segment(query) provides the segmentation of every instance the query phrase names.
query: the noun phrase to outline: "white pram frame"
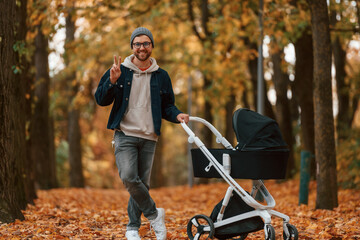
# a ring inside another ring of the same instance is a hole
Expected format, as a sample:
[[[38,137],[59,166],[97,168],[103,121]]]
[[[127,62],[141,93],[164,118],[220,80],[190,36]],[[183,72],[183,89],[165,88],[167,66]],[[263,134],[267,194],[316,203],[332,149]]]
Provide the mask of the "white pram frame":
[[[226,168],[218,162],[204,144],[195,134],[186,123],[181,122],[181,125],[188,135],[188,143],[194,143],[200,149],[209,161],[209,164],[204,171],[209,171],[211,167],[214,167],[224,180],[230,185],[227,190],[221,208],[217,217],[217,220],[214,224],[211,219],[203,215],[198,215],[194,217],[188,222],[200,230],[193,236],[189,236],[190,239],[198,240],[203,233],[208,233],[209,238],[212,238],[217,228],[243,220],[258,216],[261,217],[264,223],[264,232],[266,240],[270,240],[275,239],[275,230],[271,223],[271,218],[273,216],[283,219],[283,233],[284,239],[298,239],[298,233],[296,229],[293,225],[289,224],[290,218],[286,215],[277,211],[273,210],[276,204],[274,199],[265,186],[262,180],[253,180],[253,186],[252,191],[250,194],[241,187],[230,175],[230,169]],[[237,215],[223,220],[223,216],[230,199],[234,192],[248,205],[255,209],[252,211]],[[211,130],[216,137],[216,142],[223,145],[227,149],[236,150],[221,134],[212,124],[202,118],[190,116],[189,121],[198,122],[203,124]],[[199,228],[199,223],[197,219],[197,216],[203,216],[208,223],[207,225],[204,225]],[[255,196],[256,196],[259,192],[267,204],[262,204],[255,200]],[[243,240],[247,235],[245,233]]]

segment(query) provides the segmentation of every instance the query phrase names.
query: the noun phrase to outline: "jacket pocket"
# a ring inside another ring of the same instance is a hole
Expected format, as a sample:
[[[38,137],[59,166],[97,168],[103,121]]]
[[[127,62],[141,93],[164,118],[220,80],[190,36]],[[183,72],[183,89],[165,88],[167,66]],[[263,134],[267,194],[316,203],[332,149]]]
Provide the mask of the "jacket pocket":
[[[117,81],[116,86],[116,96],[114,97],[122,99],[123,98],[124,90],[125,85],[124,87],[125,82],[123,77],[121,76],[119,80]]]
[[[162,105],[167,104],[169,100],[170,93],[165,89],[160,89],[160,96]]]

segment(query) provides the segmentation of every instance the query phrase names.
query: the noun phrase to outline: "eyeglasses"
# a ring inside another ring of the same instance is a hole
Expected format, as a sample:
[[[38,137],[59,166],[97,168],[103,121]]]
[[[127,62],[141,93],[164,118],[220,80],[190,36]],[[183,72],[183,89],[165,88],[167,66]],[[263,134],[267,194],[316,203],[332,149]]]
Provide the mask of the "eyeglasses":
[[[149,47],[151,44],[151,42],[145,42],[141,43],[137,42],[132,44],[134,45],[133,46],[137,49],[141,48],[142,45],[144,48],[149,48]]]

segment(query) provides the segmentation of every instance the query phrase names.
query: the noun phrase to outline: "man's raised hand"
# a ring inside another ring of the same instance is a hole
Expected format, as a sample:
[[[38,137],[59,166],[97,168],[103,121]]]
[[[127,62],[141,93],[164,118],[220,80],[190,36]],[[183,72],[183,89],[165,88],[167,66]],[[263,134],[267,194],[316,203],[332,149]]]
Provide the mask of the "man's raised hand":
[[[121,58],[119,55],[118,60],[114,54],[114,63],[111,68],[110,71],[110,80],[112,84],[115,84],[118,78],[120,77],[121,73],[120,65],[121,63]]]

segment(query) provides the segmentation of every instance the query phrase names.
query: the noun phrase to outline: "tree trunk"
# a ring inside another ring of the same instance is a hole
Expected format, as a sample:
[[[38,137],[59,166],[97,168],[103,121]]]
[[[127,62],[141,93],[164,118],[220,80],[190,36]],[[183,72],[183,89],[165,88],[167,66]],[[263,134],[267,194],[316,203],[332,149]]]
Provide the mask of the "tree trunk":
[[[79,109],[70,109],[69,113],[68,126],[68,130],[69,152],[70,175],[70,187],[76,187],[80,188],[84,187],[84,182],[82,162],[81,138],[79,120]]]
[[[327,4],[326,0],[306,0],[309,4],[311,12],[311,18],[313,37],[314,61],[314,102],[315,124],[315,149],[317,164],[317,190],[316,209],[332,209],[338,206],[337,189],[336,157],[335,152],[334,125],[332,103],[331,70],[331,46],[329,26],[329,20]]]
[[[347,137],[349,129],[351,128],[351,124],[350,117],[351,117],[350,106],[349,85],[345,82],[346,74],[345,66],[346,64],[346,48],[344,51],[341,41],[341,34],[335,33],[332,40],[332,47],[334,60],[335,70],[336,75],[335,75],[337,91],[338,105],[338,111],[336,128],[337,130],[337,139],[343,139]],[[337,22],[338,22],[337,17],[338,12],[335,10],[337,9],[335,1],[330,1],[330,7],[331,11],[330,16],[330,23],[332,27],[335,27]]]
[[[203,140],[202,140],[204,144],[207,148],[212,148],[213,144],[214,135],[209,128],[204,125],[203,124],[202,132]],[[210,123],[213,124],[212,105],[210,99],[206,98],[205,96],[205,101],[204,108],[203,113],[204,111],[204,119]],[[204,84],[203,89],[206,93],[206,91],[209,87],[211,85],[211,81],[205,76],[204,77]],[[199,178],[195,180],[197,184],[205,184],[209,183],[209,179],[205,178]]]
[[[48,65],[48,41],[42,32],[41,24],[36,27],[38,31],[35,40],[35,62],[36,72],[35,79],[34,102],[35,109],[32,115],[31,126],[31,157],[33,162],[36,163],[36,181],[40,189],[48,189],[56,187],[56,178],[54,166],[56,166],[52,162],[50,144],[51,142],[49,120],[49,87],[50,81]]]
[[[34,204],[33,200],[37,198],[36,190],[35,186],[36,178],[36,171],[35,164],[31,156],[31,137],[26,137],[26,161],[24,166],[26,174],[25,187],[26,201],[30,204]],[[25,113],[27,122],[31,123],[32,113],[32,107],[33,93],[32,86],[34,82],[34,76],[28,72],[27,76],[26,85],[26,91],[25,95],[27,96],[26,99]],[[26,135],[30,135],[31,128],[31,124],[27,124]]]
[[[31,127],[32,109],[33,97],[34,93],[33,86],[34,86],[35,74],[30,71],[30,66],[34,66],[27,62],[26,61],[27,68],[26,66],[27,72],[24,72],[25,88],[25,94],[26,98],[25,105],[26,127],[26,155],[25,159],[26,159],[24,166],[25,170],[25,179],[24,184],[26,198],[26,202],[33,205],[34,201],[37,197],[35,184],[36,180],[36,169],[35,164],[31,156]],[[32,64],[35,62],[32,58]],[[34,58],[34,55],[31,57]]]
[[[78,90],[78,84],[76,78],[75,73],[70,73],[68,78],[69,90],[69,99],[68,122],[68,131],[69,153],[70,175],[70,187],[84,187],[84,180],[82,162],[81,135],[79,120],[80,116],[80,111],[75,101]],[[71,52],[71,48],[68,46],[74,41],[75,27],[75,23],[72,18],[73,16],[72,12],[74,8],[69,7],[68,11],[68,15],[66,17],[66,32],[65,49],[66,55],[65,62],[68,67],[70,59]]]
[[[244,88],[243,93],[241,98],[241,102],[242,102],[244,108],[250,109],[250,105],[248,99],[248,90],[246,85],[244,85]]]
[[[205,98],[204,113],[204,119],[210,123],[213,124],[212,106],[211,102],[209,98]],[[207,148],[211,148],[213,144],[214,135],[213,134],[209,128],[205,127],[203,129],[203,141],[205,145]],[[204,76],[204,86],[203,88],[206,93],[207,90],[211,84],[211,82],[208,78]]]
[[[26,199],[24,187],[24,168],[26,160],[25,119],[25,91],[24,74],[28,71],[23,68],[24,58],[20,55],[23,48],[26,48],[21,44],[25,43],[26,27],[26,0],[10,1],[11,2],[0,1],[0,30],[1,34],[0,55],[0,122],[0,167],[0,222],[8,223],[16,220],[14,219],[25,219],[20,209],[24,209],[26,205]]]
[[[231,94],[228,101],[226,102],[225,111],[226,109],[225,130],[225,137],[235,148],[234,141],[235,137],[235,133],[233,129],[233,125],[232,120],[234,109],[236,104],[235,99],[235,95],[231,93]]]
[[[313,56],[313,43],[310,26],[310,23],[309,26],[305,28],[300,37],[294,44],[296,61],[295,66],[295,79],[292,85],[292,92],[301,110],[300,116],[301,128],[301,146],[302,150],[309,152],[312,157],[310,159],[310,174],[312,179],[316,179],[316,166],[315,159],[314,114],[313,91],[313,75],[314,71]],[[291,4],[296,7],[298,0],[292,0]]]
[[[287,96],[288,88],[289,84],[288,75],[283,72],[281,66],[282,58],[279,52],[272,55],[273,69],[274,73],[273,80],[276,92],[276,119],[280,127],[283,136],[285,141],[288,145],[290,152],[287,168],[287,173],[286,177],[291,178],[295,173],[294,165],[295,167],[293,149],[294,139],[292,127],[292,123],[290,107],[290,102]]]
[[[333,49],[334,59],[336,74],[335,78],[336,78],[337,93],[338,99],[338,106],[337,127],[338,139],[343,139],[347,137],[348,130],[351,128],[350,115],[350,103],[349,88],[348,83],[347,85],[345,81],[346,73],[345,69],[346,61],[346,51],[342,47],[340,41],[339,36],[336,36],[332,44]]]
[[[49,121],[49,135],[50,141],[49,145],[50,153],[49,159],[50,163],[49,170],[51,173],[50,172],[51,184],[52,188],[56,188],[60,186],[59,185],[57,175],[57,167],[56,156],[55,137],[55,131],[54,118],[51,112],[48,119]]]
[[[200,20],[202,30],[202,34],[197,30],[195,17],[194,16],[194,8],[192,0],[188,0],[187,4],[189,17],[191,21],[194,34],[196,35],[202,45],[203,53],[204,51],[204,56],[207,56],[207,48],[212,48],[214,39],[212,35],[208,28],[209,18],[210,17],[208,0],[202,0],[198,2],[200,5],[198,9],[200,13],[199,22]],[[211,100],[205,97],[204,111],[204,119],[213,125],[212,107]],[[205,146],[211,149],[213,140],[213,134],[210,129],[204,126],[202,130],[202,134],[204,141]],[[203,90],[206,96],[206,92],[211,86],[211,81],[206,73],[207,69],[200,69],[204,75],[204,81]],[[203,178],[195,180],[199,183],[208,183],[208,179]],[[210,47],[206,47],[206,45],[210,45]],[[211,58],[206,60],[211,61]]]
[[[315,154],[314,119],[313,87],[314,62],[313,55],[313,44],[312,35],[308,33],[311,30],[305,30],[300,38],[294,43],[296,60],[295,67],[295,80],[292,89],[299,105],[301,110],[300,118],[301,124],[302,146],[303,150],[310,152],[313,156]],[[316,171],[315,157],[311,157],[311,175],[314,180]]]

